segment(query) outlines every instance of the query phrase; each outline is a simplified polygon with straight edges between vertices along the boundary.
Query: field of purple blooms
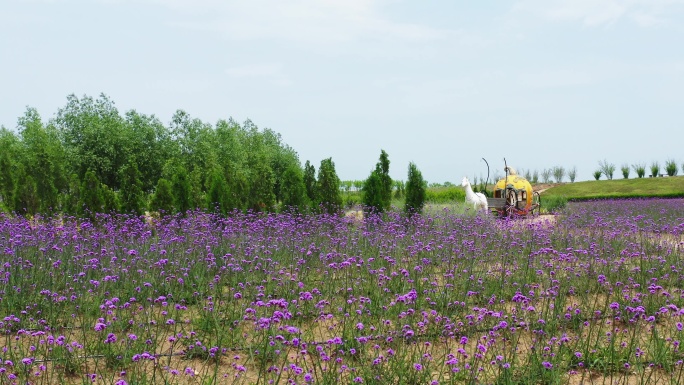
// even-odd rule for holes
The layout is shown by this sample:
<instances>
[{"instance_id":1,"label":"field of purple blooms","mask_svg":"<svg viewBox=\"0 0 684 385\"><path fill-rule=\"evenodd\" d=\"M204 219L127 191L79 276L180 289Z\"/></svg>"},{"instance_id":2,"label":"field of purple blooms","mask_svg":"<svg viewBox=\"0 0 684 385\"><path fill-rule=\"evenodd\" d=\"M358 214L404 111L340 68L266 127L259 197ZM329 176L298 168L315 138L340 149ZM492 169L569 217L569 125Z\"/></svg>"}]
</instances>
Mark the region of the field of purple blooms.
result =
<instances>
[{"instance_id":1,"label":"field of purple blooms","mask_svg":"<svg viewBox=\"0 0 684 385\"><path fill-rule=\"evenodd\" d=\"M555 217L511 221L447 211L409 218L395 212L361 219L341 216L237 213L226 218L200 212L158 219L120 215L99 216L92 222L70 218L32 218L0 216L0 346L0 384L357 384L574 384L587 383L672 384L684 382L684 353L679 346L684 336L684 200L625 200L573 203Z\"/></svg>"}]
</instances>

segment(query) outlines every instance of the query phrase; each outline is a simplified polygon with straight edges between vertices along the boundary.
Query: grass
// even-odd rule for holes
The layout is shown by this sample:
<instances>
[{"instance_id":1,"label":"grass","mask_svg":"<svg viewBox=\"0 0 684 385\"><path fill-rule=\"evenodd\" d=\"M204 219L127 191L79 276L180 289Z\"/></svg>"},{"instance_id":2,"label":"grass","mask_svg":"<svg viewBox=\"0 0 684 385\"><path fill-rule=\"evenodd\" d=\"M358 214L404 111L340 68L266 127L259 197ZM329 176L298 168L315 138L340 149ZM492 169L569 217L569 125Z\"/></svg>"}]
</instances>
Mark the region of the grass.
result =
<instances>
[{"instance_id":1,"label":"grass","mask_svg":"<svg viewBox=\"0 0 684 385\"><path fill-rule=\"evenodd\" d=\"M567 183L555 186L545 191L542 197L562 196L569 200L612 199L643 198L667 198L684 197L684 176L676 176L674 177L640 178L634 179L621 179L577 182L573 183Z\"/></svg>"}]
</instances>

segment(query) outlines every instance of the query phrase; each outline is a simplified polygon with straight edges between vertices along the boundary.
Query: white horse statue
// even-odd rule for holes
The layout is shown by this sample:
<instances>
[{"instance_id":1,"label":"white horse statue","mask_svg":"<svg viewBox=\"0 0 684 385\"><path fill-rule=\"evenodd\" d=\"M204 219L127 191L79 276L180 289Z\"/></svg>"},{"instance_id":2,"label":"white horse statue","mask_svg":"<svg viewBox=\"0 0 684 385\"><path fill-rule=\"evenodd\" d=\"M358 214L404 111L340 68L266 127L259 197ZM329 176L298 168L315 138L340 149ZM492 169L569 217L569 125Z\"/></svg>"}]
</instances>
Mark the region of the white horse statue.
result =
<instances>
[{"instance_id":1,"label":"white horse statue","mask_svg":"<svg viewBox=\"0 0 684 385\"><path fill-rule=\"evenodd\" d=\"M466 197L465 196L466 203L472 203L477 211L479 209L486 211L488 210L488 205L486 196L482 193L476 193L473 191L469 181L465 176L462 181L462 185L465 189Z\"/></svg>"}]
</instances>

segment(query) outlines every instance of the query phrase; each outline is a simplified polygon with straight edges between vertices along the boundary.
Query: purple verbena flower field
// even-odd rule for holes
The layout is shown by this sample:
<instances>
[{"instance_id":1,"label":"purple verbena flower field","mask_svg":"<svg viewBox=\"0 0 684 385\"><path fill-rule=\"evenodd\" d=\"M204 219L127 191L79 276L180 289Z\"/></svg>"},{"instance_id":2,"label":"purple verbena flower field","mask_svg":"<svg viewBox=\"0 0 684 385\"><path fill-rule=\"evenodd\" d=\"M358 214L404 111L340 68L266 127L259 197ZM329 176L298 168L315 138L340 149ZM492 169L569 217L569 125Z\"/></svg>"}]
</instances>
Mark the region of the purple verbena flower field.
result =
<instances>
[{"instance_id":1,"label":"purple verbena flower field","mask_svg":"<svg viewBox=\"0 0 684 385\"><path fill-rule=\"evenodd\" d=\"M0 216L0 328L2 335L0 384L389 384L479 384L682 383L684 352L679 345L684 341L684 199L603 201L569 204L564 212L531 220L505 220L446 211L408 218L397 212L360 219L340 216L236 213L226 218L201 212L157 219L119 215L99 215L93 222L71 218L40 218Z\"/></svg>"}]
</instances>

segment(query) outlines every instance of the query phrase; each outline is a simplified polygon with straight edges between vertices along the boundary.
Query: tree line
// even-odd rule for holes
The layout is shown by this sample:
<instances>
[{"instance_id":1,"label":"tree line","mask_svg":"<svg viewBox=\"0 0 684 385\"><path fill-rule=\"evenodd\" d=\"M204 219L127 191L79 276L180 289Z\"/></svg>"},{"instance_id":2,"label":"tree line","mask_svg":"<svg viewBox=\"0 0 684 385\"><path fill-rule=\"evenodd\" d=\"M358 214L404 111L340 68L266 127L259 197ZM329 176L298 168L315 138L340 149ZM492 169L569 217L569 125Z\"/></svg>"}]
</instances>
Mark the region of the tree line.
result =
<instances>
[{"instance_id":1,"label":"tree line","mask_svg":"<svg viewBox=\"0 0 684 385\"><path fill-rule=\"evenodd\" d=\"M0 211L13 212L20 215L51 214L60 213L77 216L91 216L103 212L122 212L140 215L147 211L165 214L183 213L198 209L226 214L234 210L264 212L283 210L336 213L342 209L342 183L337 175L334 162L329 158L321 161L318 170L307 160L303 167L295 150L283 143L280 135L269 129L260 129L249 120L241 124L232 119L220 120L213 126L180 110L176 111L168 125L163 124L158 118L131 110L122 115L106 95L101 94L98 98L68 96L66 106L59 109L54 118L45 122L35 108L29 108L18 120L16 132L0 126ZM408 182L394 181L389 176L389 156L383 149L378 163L367 179L359 184L363 197L362 203L370 210L381 212L390 209L393 191L405 198L405 210L410 213L421 212L425 201L425 182L415 164L409 164Z\"/></svg>"},{"instance_id":2,"label":"tree line","mask_svg":"<svg viewBox=\"0 0 684 385\"><path fill-rule=\"evenodd\" d=\"M16 132L0 126L0 210L26 215L62 213L70 215L87 216L100 212L124 212L139 215L147 211L166 213L183 213L189 210L202 209L225 214L234 210L265 212L292 209L304 212L315 211L335 212L341 209L340 182L331 158L322 160L317 171L308 160L303 167L295 150L283 143L280 135L269 129L260 129L249 120L241 124L232 119L220 120L212 126L179 109L166 126L157 117L130 110L122 115L105 94L95 98L69 95L65 106L45 123L35 108L28 108L18 121Z\"/></svg>"}]
</instances>

